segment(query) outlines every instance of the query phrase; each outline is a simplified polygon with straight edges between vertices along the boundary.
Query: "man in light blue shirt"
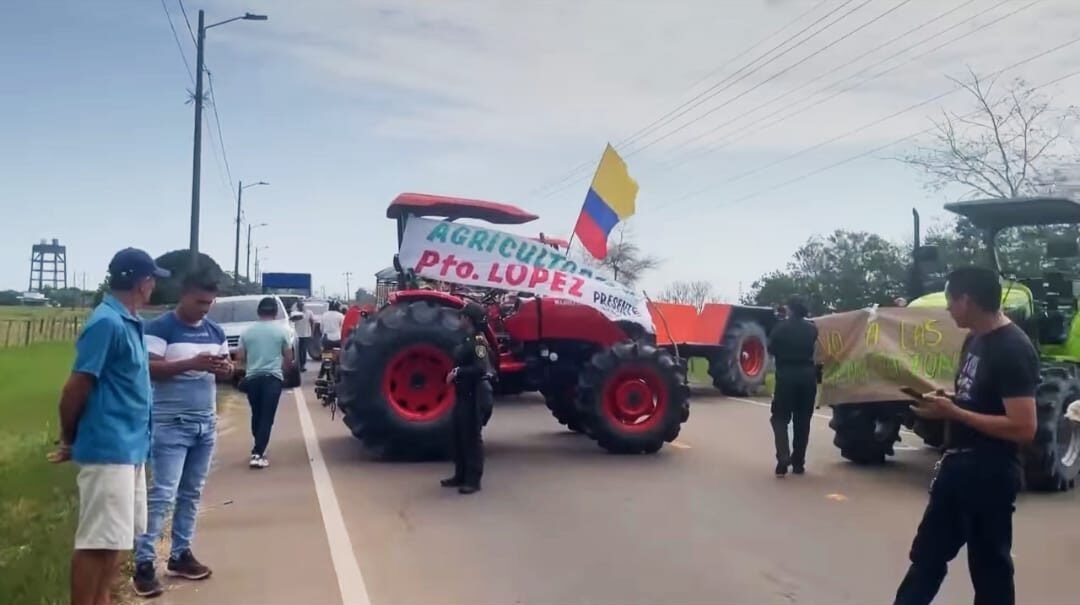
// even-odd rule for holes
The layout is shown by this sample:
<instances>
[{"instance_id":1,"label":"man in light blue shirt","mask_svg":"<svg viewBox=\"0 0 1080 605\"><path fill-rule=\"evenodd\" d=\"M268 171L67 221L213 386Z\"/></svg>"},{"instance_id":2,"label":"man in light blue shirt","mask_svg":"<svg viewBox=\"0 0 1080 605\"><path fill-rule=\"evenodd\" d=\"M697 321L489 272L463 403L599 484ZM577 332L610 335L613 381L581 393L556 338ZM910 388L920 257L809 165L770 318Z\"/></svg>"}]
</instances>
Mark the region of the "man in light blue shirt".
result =
<instances>
[{"instance_id":1,"label":"man in light blue shirt","mask_svg":"<svg viewBox=\"0 0 1080 605\"><path fill-rule=\"evenodd\" d=\"M136 535L143 532L146 524L146 487L144 467L150 444L151 384L142 323L135 312L148 303L157 278L169 277L169 272L157 267L152 257L142 250L128 248L117 253L108 266L110 292L91 314L76 343L76 357L72 371L63 389L59 406L61 436L58 449L48 455L51 462L73 461L78 464L79 515L71 566L71 602L77 604L108 603L123 552L131 549Z\"/></svg>"},{"instance_id":2,"label":"man in light blue shirt","mask_svg":"<svg viewBox=\"0 0 1080 605\"><path fill-rule=\"evenodd\" d=\"M174 311L162 315L146 325L146 337L153 388L152 440L150 457L151 483L149 487L147 531L136 538L134 584L135 593L143 597L159 596L163 588L155 573L155 543L160 537L170 506L175 505L172 517L171 550L166 566L167 573L192 580L201 580L211 576L211 569L194 558L191 549L200 497L210 468L216 439L216 376L227 377L232 371L225 334L220 326L205 317L215 300L218 288L217 279L200 273L185 276L180 299Z\"/></svg>"},{"instance_id":3,"label":"man in light blue shirt","mask_svg":"<svg viewBox=\"0 0 1080 605\"><path fill-rule=\"evenodd\" d=\"M289 336L285 329L276 322L279 304L274 297L264 297L257 306L258 322L246 330L240 337L238 361L245 364L245 377L241 385L249 401L252 416L251 425L254 443L249 464L250 468L266 468L270 464L265 454L283 386L284 368L293 366L293 353L289 343Z\"/></svg>"}]
</instances>

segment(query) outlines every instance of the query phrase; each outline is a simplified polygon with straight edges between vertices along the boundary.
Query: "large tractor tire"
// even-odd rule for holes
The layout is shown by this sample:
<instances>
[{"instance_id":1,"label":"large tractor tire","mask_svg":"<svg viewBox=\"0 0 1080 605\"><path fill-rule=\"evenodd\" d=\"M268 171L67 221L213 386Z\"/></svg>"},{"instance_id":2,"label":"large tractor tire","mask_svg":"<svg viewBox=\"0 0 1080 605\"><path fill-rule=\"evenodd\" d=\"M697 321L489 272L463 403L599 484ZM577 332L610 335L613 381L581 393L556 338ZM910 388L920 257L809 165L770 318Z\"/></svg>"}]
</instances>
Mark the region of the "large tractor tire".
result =
<instances>
[{"instance_id":1,"label":"large tractor tire","mask_svg":"<svg viewBox=\"0 0 1080 605\"><path fill-rule=\"evenodd\" d=\"M728 327L721 344L720 352L710 359L709 373L713 380L713 385L726 395L735 396L749 396L755 394L764 386L768 367L767 335L762 325L750 320L743 320L734 323Z\"/></svg>"},{"instance_id":2,"label":"large tractor tire","mask_svg":"<svg viewBox=\"0 0 1080 605\"><path fill-rule=\"evenodd\" d=\"M833 443L840 451L842 457L856 464L863 465L883 464L888 456L894 455L894 445L899 439L899 423L879 423L879 408L872 404L846 404L833 406L829 426L835 431Z\"/></svg>"},{"instance_id":3,"label":"large tractor tire","mask_svg":"<svg viewBox=\"0 0 1080 605\"><path fill-rule=\"evenodd\" d=\"M425 301L388 305L352 331L341 353L338 399L347 426L377 457L387 459L422 460L444 459L449 455L451 432L451 414L455 399L454 387L445 383L445 377L452 368L453 350L467 336L467 329L459 311Z\"/></svg>"},{"instance_id":4,"label":"large tractor tire","mask_svg":"<svg viewBox=\"0 0 1080 605\"><path fill-rule=\"evenodd\" d=\"M647 344L626 341L593 355L580 374L577 389L577 412L584 431L597 441L599 445L610 452L621 454L654 453L660 450L665 442L674 442L689 414L689 389L684 372L669 353Z\"/></svg>"},{"instance_id":5,"label":"large tractor tire","mask_svg":"<svg viewBox=\"0 0 1080 605\"><path fill-rule=\"evenodd\" d=\"M546 387L541 391L547 407L557 421L571 431L576 432L584 432L584 427L581 421L576 404L577 392L576 385L571 384L560 387Z\"/></svg>"},{"instance_id":6,"label":"large tractor tire","mask_svg":"<svg viewBox=\"0 0 1080 605\"><path fill-rule=\"evenodd\" d=\"M1072 402L1080 400L1080 380L1075 367L1064 365L1045 365L1041 372L1042 381L1036 393L1037 429L1034 442L1022 450L1026 488L1038 491L1066 491L1073 488L1080 473L1080 425L1065 418L1066 409Z\"/></svg>"}]
</instances>

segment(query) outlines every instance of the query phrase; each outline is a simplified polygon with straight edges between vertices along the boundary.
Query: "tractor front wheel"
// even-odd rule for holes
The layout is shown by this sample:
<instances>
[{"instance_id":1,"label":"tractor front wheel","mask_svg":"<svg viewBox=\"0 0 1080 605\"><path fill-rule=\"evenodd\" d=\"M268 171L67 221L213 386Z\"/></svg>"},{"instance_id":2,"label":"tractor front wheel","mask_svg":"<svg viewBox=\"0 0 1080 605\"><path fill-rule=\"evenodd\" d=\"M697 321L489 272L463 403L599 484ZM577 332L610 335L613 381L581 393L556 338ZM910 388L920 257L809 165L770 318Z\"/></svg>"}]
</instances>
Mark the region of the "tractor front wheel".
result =
<instances>
[{"instance_id":1,"label":"tractor front wheel","mask_svg":"<svg viewBox=\"0 0 1080 605\"><path fill-rule=\"evenodd\" d=\"M594 355L579 376L577 391L577 411L584 430L609 452L622 454L655 453L667 442L675 441L689 414L689 390L684 372L668 352L643 343L628 342L618 344Z\"/></svg>"}]
</instances>

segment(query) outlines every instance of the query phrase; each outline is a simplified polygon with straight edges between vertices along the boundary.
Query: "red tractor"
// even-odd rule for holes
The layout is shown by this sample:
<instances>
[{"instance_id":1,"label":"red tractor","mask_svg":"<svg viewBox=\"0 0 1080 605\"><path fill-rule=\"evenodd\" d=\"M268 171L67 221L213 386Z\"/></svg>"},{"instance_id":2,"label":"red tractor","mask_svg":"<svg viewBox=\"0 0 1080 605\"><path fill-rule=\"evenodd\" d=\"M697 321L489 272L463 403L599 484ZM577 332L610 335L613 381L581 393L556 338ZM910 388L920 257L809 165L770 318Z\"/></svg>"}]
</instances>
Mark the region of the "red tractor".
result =
<instances>
[{"instance_id":1,"label":"red tractor","mask_svg":"<svg viewBox=\"0 0 1080 605\"><path fill-rule=\"evenodd\" d=\"M449 291L421 287L409 267L401 267L396 258L397 288L386 293L386 302L353 330L342 349L337 397L345 422L355 436L380 457L399 459L428 459L445 457L449 450L450 414L455 399L453 386L444 382L452 366L452 350L467 334L459 310L471 299L488 307L488 341L496 344L497 393L540 391L557 419L573 430L587 434L603 448L614 453L653 453L676 438L689 414L689 394L685 365L667 350L657 347L655 336L634 323L614 322L592 307L554 299L494 291ZM524 224L539 217L509 205L418 194L402 194L388 208L387 217L397 221L399 247L409 216L482 220L494 224ZM543 241L547 245L561 245L559 241Z\"/></svg>"}]
</instances>

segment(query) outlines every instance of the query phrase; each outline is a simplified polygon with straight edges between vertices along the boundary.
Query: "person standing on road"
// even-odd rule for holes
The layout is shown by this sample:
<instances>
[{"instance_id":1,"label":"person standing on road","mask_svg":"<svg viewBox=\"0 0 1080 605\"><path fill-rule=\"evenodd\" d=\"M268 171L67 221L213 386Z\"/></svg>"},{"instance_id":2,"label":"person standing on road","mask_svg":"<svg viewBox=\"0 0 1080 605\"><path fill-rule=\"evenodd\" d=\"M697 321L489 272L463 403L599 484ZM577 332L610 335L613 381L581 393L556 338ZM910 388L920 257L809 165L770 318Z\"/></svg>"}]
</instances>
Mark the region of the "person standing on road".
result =
<instances>
[{"instance_id":1,"label":"person standing on road","mask_svg":"<svg viewBox=\"0 0 1080 605\"><path fill-rule=\"evenodd\" d=\"M818 332L816 326L807 319L808 311L800 300L792 298L785 307L784 319L776 324L769 337L768 347L775 360L775 384L770 421L774 435L777 465L775 471L776 477L785 477L790 466L795 474L803 474L805 470L805 459L817 388L817 370L814 364L814 354ZM788 429L789 424L793 425L793 437L789 446Z\"/></svg>"},{"instance_id":2,"label":"person standing on road","mask_svg":"<svg viewBox=\"0 0 1080 605\"><path fill-rule=\"evenodd\" d=\"M485 308L476 303L468 303L461 312L471 326L470 333L454 352L454 367L445 380L454 384L456 394L452 416L453 429L452 444L455 467L453 476L441 481L442 487L456 487L461 494L471 494L480 490L484 461L482 436L483 412L492 404L490 348L484 336L486 321Z\"/></svg>"},{"instance_id":3,"label":"person standing on road","mask_svg":"<svg viewBox=\"0 0 1080 605\"><path fill-rule=\"evenodd\" d=\"M299 366L301 372L306 372L306 363L308 356L308 347L312 334L314 322L314 315L309 309L305 309L304 301L299 299L294 306L293 312L302 314L302 318L295 322L295 327L297 338L297 342L296 361Z\"/></svg>"},{"instance_id":4,"label":"person standing on road","mask_svg":"<svg viewBox=\"0 0 1080 605\"><path fill-rule=\"evenodd\" d=\"M77 478L79 497L78 520L71 563L70 592L72 605L108 605L111 601L111 589L120 569L122 553L131 549L136 536L145 531L147 511L144 466L150 446L151 383L143 325L136 311L148 303L157 278L169 277L169 272L158 267L151 256L142 250L127 248L115 254L108 267L110 292L89 317L75 345L76 358L59 403L60 431L59 446L47 458L52 462L74 461L79 467Z\"/></svg>"},{"instance_id":5,"label":"person standing on road","mask_svg":"<svg viewBox=\"0 0 1080 605\"><path fill-rule=\"evenodd\" d=\"M340 303L336 300L330 302L327 311L321 316L320 321L322 336L322 345L323 349L335 348L341 346L342 333L342 329L345 317L340 310Z\"/></svg>"},{"instance_id":6,"label":"person standing on road","mask_svg":"<svg viewBox=\"0 0 1080 605\"><path fill-rule=\"evenodd\" d=\"M910 566L896 593L895 605L927 605L934 599L947 573L947 565L966 543L976 604L1015 604L1014 568L1011 556L1013 512L1023 478L1018 446L1034 441L1037 424L1035 393L1040 381L1039 354L1025 333L1001 312L1002 290L998 275L990 269L970 267L957 269L948 276L945 291L948 311L958 327L970 330L962 348L960 368L954 382L955 396L929 392L912 408L919 417L947 421L945 452L936 467L929 491L929 501L910 550Z\"/></svg>"},{"instance_id":7,"label":"person standing on road","mask_svg":"<svg viewBox=\"0 0 1080 605\"><path fill-rule=\"evenodd\" d=\"M162 594L163 588L155 573L155 544L161 535L168 509L173 506L170 556L166 565L167 574L200 581L211 575L211 570L196 559L191 551L199 502L210 467L216 439L216 377L228 378L233 370L223 328L205 317L216 298L218 287L216 280L203 274L194 274L184 278L180 300L175 309L148 323L146 327L146 340L153 383L153 403L147 531L136 538L133 584L136 595L151 598Z\"/></svg>"},{"instance_id":8,"label":"person standing on road","mask_svg":"<svg viewBox=\"0 0 1080 605\"><path fill-rule=\"evenodd\" d=\"M250 468L265 468L269 466L266 452L283 386L285 369L290 368L294 361L293 352L289 344L289 335L277 322L278 304L274 296L261 299L257 307L259 321L246 330L239 338L238 362L245 366L245 376L240 386L246 394L251 408L251 429L254 442L249 463Z\"/></svg>"}]
</instances>

